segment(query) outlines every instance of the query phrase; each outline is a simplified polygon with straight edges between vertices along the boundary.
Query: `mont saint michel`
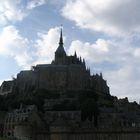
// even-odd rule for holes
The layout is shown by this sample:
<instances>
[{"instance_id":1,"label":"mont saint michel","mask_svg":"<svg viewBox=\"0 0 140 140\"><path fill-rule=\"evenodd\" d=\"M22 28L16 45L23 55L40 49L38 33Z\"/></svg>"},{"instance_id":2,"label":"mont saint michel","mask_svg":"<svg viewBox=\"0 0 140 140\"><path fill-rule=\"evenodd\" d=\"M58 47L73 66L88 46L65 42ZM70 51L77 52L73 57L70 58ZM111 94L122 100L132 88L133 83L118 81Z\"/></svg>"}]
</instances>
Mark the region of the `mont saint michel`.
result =
<instances>
[{"instance_id":1,"label":"mont saint michel","mask_svg":"<svg viewBox=\"0 0 140 140\"><path fill-rule=\"evenodd\" d=\"M72 56L68 56L64 47L62 30L61 28L58 47L55 52L55 57L50 64L40 64L33 66L31 70L21 71L17 74L17 77L10 81L3 81L3 82L0 88L0 137L9 138L13 140L84 140L140 140L140 105L136 102L129 102L127 97L119 99L115 96L112 96L107 82L102 73L92 75L89 68L87 68L84 58L78 57L76 51Z\"/></svg>"}]
</instances>

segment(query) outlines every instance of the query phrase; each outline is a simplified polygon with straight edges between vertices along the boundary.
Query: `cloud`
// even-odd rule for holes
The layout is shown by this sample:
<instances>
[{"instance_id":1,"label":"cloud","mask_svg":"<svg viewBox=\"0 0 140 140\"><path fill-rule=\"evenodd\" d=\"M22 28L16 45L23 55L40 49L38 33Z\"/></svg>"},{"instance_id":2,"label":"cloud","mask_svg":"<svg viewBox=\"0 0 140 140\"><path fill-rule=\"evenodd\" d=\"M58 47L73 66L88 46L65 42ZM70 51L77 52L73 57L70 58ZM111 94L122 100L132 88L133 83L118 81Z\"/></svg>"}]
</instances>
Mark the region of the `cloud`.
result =
<instances>
[{"instance_id":1,"label":"cloud","mask_svg":"<svg viewBox=\"0 0 140 140\"><path fill-rule=\"evenodd\" d=\"M136 100L137 101L139 102L140 100L139 93L140 95L140 89L139 84L140 86L140 80L138 76L139 75L140 67L136 65L130 64L131 65L122 66L120 69L116 70L106 71L104 72L104 76L107 78L108 82L109 85L111 90L111 94L112 94L119 97L120 98L127 97L132 101Z\"/></svg>"},{"instance_id":2,"label":"cloud","mask_svg":"<svg viewBox=\"0 0 140 140\"><path fill-rule=\"evenodd\" d=\"M48 32L44 33L38 33L38 38L35 43L34 46L36 48L36 52L35 55L37 59L36 60L34 63L36 64L39 63L37 64L42 63L50 63L54 57L54 53L56 49L58 46L59 37L60 33L60 28L58 27L53 27L55 28L51 28Z\"/></svg>"},{"instance_id":3,"label":"cloud","mask_svg":"<svg viewBox=\"0 0 140 140\"><path fill-rule=\"evenodd\" d=\"M28 41L26 38L24 38L20 35L18 30L13 26L6 26L0 33L0 43L1 41L0 50L0 56L8 56L6 57L10 56L14 58L18 64L20 66L24 67L24 68L28 66L30 63L32 59L29 54L28 49L29 51L28 44L29 46Z\"/></svg>"},{"instance_id":4,"label":"cloud","mask_svg":"<svg viewBox=\"0 0 140 140\"><path fill-rule=\"evenodd\" d=\"M0 16L1 22L0 24L3 25L7 24L7 22L12 21L16 21L20 20L19 21L23 19L26 15L26 12L23 10L25 10L21 5L21 0L11 0L13 1L9 0L3 0L5 1L1 1L0 6Z\"/></svg>"},{"instance_id":5,"label":"cloud","mask_svg":"<svg viewBox=\"0 0 140 140\"><path fill-rule=\"evenodd\" d=\"M68 0L62 10L62 15L68 19L74 21L78 27L90 29L96 31L104 32L110 35L112 35L111 34L120 36L133 33L136 32L140 32L140 15L139 13L140 1L136 0L116 0L118 1L110 0L105 0L107 1L99 0L93 0L95 1L87 0Z\"/></svg>"},{"instance_id":6,"label":"cloud","mask_svg":"<svg viewBox=\"0 0 140 140\"><path fill-rule=\"evenodd\" d=\"M32 0L25 2L25 3L24 5L22 0L4 0L0 2L0 22L1 20L0 25L2 26L6 25L10 22L22 21L23 19L24 18L29 14L31 10L46 3L47 0Z\"/></svg>"},{"instance_id":7,"label":"cloud","mask_svg":"<svg viewBox=\"0 0 140 140\"><path fill-rule=\"evenodd\" d=\"M118 42L114 40L107 40L99 38L100 39L97 39L95 43L85 42L83 42L79 40L72 41L72 42L68 51L70 53L68 54L73 54L75 50L76 50L78 54L82 56L84 58L86 58L86 60L91 62L92 63L100 63L104 61L107 61L112 63L117 62L121 62L121 64L123 64L127 62L131 57L132 56L136 53L137 49L138 48L134 48L130 46L129 46L123 42Z\"/></svg>"},{"instance_id":8,"label":"cloud","mask_svg":"<svg viewBox=\"0 0 140 140\"><path fill-rule=\"evenodd\" d=\"M74 53L76 49L77 54L80 55L87 60L91 62L96 62L103 61L103 58L101 56L105 57L105 56L107 57L109 49L109 46L110 42L103 39L99 39L94 43L96 44L91 44L88 42L84 42L86 43L79 41L81 40L76 40L72 42L70 47L68 51L69 54L74 54Z\"/></svg>"},{"instance_id":9,"label":"cloud","mask_svg":"<svg viewBox=\"0 0 140 140\"><path fill-rule=\"evenodd\" d=\"M60 33L60 28L58 27L51 28L48 32L44 33L40 32L38 34L38 39L35 40L31 42L26 38L22 37L17 29L13 26L5 26L7 27L3 28L2 32L0 32L0 43L1 41L0 50L0 56L4 56L3 57L7 56L7 57L9 56L14 58L18 65L25 69L25 68L29 68L29 66L42 63L51 63L51 62L54 57L54 53L58 45ZM65 36L64 39L65 41Z\"/></svg>"}]
</instances>

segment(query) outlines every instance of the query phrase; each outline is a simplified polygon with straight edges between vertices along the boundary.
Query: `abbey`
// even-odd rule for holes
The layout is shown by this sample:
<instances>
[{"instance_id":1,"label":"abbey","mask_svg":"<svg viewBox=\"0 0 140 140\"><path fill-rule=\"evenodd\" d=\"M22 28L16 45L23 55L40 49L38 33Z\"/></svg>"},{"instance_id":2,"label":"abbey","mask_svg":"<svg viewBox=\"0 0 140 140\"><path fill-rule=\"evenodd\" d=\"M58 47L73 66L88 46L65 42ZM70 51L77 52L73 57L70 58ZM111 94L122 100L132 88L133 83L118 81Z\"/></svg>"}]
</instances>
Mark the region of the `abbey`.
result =
<instances>
[{"instance_id":1,"label":"abbey","mask_svg":"<svg viewBox=\"0 0 140 140\"><path fill-rule=\"evenodd\" d=\"M32 68L32 70L26 71L22 71L17 75L17 79L15 80L16 84L17 87L20 93L24 93L29 89L37 89L58 90L65 90L63 91L70 90L81 90L94 89L95 92L97 92L105 94L109 94L109 88L107 85L106 81L103 79L102 74L98 75L99 74L94 75L90 75L90 70L86 67L85 60L80 58L78 58L76 53L72 56L67 56L63 46L63 42L62 29L61 30L59 44L58 48L55 52L55 57L51 64L45 64L37 65ZM7 83L2 83L4 84L3 87ZM2 91L0 92L3 92L3 88L1 89Z\"/></svg>"}]
</instances>

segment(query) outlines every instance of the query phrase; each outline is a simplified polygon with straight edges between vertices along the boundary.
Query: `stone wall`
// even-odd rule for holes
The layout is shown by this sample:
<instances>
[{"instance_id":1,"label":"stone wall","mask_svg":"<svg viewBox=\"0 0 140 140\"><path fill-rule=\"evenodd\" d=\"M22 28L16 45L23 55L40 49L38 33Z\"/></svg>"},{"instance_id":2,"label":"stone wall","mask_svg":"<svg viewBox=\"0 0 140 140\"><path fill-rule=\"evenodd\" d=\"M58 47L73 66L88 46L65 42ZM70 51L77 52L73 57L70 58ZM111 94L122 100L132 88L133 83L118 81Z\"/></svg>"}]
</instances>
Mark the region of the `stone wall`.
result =
<instances>
[{"instance_id":1,"label":"stone wall","mask_svg":"<svg viewBox=\"0 0 140 140\"><path fill-rule=\"evenodd\" d=\"M70 65L56 65L36 66L36 75L38 76L38 80L39 88L43 88L51 90L56 90L71 89L69 90L78 89L83 89L87 88L88 85L89 87L89 81L90 75L82 65L78 64L72 64Z\"/></svg>"},{"instance_id":2,"label":"stone wall","mask_svg":"<svg viewBox=\"0 0 140 140\"><path fill-rule=\"evenodd\" d=\"M15 125L14 132L14 137L19 140L35 140L33 128L29 125L17 125L16 127Z\"/></svg>"},{"instance_id":3,"label":"stone wall","mask_svg":"<svg viewBox=\"0 0 140 140\"><path fill-rule=\"evenodd\" d=\"M127 129L127 130L98 130L75 131L70 131L66 130L66 132L63 128L63 131L59 132L54 130L52 130L50 138L50 140L140 140L140 130Z\"/></svg>"},{"instance_id":4,"label":"stone wall","mask_svg":"<svg viewBox=\"0 0 140 140\"><path fill-rule=\"evenodd\" d=\"M92 130L70 130L63 128L64 129L55 128L51 129L50 136L46 136L46 138L44 135L44 139L41 140L140 140L140 130L138 129L120 129L100 130L96 129ZM39 136L38 139L39 140ZM43 136L42 137L43 139Z\"/></svg>"},{"instance_id":5,"label":"stone wall","mask_svg":"<svg viewBox=\"0 0 140 140\"><path fill-rule=\"evenodd\" d=\"M4 81L1 86L0 89L0 95L5 95L11 93L12 93L13 88L14 84L14 81Z\"/></svg>"},{"instance_id":6,"label":"stone wall","mask_svg":"<svg viewBox=\"0 0 140 140\"><path fill-rule=\"evenodd\" d=\"M71 123L71 121L76 122L80 122L81 115L81 111L46 111L45 113L45 117L44 118L47 124L49 124L55 120L57 121L61 121L58 119L62 119L62 121L67 120L69 120Z\"/></svg>"}]
</instances>

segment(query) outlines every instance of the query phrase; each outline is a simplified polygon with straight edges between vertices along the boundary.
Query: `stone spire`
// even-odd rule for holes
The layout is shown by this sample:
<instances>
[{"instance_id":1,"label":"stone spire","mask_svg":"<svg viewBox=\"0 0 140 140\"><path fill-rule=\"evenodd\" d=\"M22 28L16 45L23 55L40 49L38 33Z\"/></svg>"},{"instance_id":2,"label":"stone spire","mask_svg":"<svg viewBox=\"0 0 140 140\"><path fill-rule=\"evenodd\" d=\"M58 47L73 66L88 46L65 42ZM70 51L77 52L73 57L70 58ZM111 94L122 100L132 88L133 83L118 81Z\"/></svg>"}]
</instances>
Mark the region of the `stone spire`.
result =
<instances>
[{"instance_id":1,"label":"stone spire","mask_svg":"<svg viewBox=\"0 0 140 140\"><path fill-rule=\"evenodd\" d=\"M64 45L63 40L63 35L62 30L62 26L61 24L60 35L59 43L58 50L60 48L61 51L64 50L63 43Z\"/></svg>"},{"instance_id":2,"label":"stone spire","mask_svg":"<svg viewBox=\"0 0 140 140\"><path fill-rule=\"evenodd\" d=\"M82 63L81 55L79 60L81 64L81 61Z\"/></svg>"},{"instance_id":3,"label":"stone spire","mask_svg":"<svg viewBox=\"0 0 140 140\"><path fill-rule=\"evenodd\" d=\"M100 77L103 78L102 72L100 72Z\"/></svg>"},{"instance_id":4,"label":"stone spire","mask_svg":"<svg viewBox=\"0 0 140 140\"><path fill-rule=\"evenodd\" d=\"M59 45L56 51L56 53L61 54L66 54L63 46L63 36L62 31L62 27L61 25L60 37L59 41Z\"/></svg>"},{"instance_id":5,"label":"stone spire","mask_svg":"<svg viewBox=\"0 0 140 140\"><path fill-rule=\"evenodd\" d=\"M77 58L77 55L75 50L74 56Z\"/></svg>"},{"instance_id":6,"label":"stone spire","mask_svg":"<svg viewBox=\"0 0 140 140\"><path fill-rule=\"evenodd\" d=\"M85 59L83 59L83 64L85 67Z\"/></svg>"},{"instance_id":7,"label":"stone spire","mask_svg":"<svg viewBox=\"0 0 140 140\"><path fill-rule=\"evenodd\" d=\"M61 25L60 37L59 41L59 45L55 52L55 62L53 63L58 64L65 64L66 62L66 53L63 46L63 36L62 31L62 27Z\"/></svg>"},{"instance_id":8,"label":"stone spire","mask_svg":"<svg viewBox=\"0 0 140 140\"><path fill-rule=\"evenodd\" d=\"M59 42L59 46L63 47L63 38L62 29L62 25L61 25L60 38Z\"/></svg>"}]
</instances>

